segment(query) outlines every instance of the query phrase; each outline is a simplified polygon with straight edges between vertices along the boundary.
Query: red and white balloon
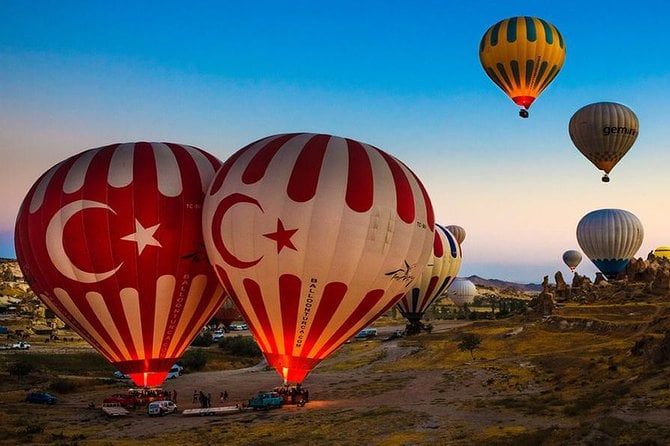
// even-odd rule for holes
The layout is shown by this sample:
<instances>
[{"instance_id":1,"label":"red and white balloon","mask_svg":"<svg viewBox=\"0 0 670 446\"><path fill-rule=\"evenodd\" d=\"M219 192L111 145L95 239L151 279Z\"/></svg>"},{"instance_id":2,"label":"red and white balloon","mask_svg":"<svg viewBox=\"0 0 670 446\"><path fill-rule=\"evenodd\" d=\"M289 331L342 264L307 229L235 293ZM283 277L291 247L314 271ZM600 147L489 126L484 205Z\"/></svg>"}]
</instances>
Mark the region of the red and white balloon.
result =
<instances>
[{"instance_id":1,"label":"red and white balloon","mask_svg":"<svg viewBox=\"0 0 670 446\"><path fill-rule=\"evenodd\" d=\"M248 145L229 158L215 176L203 206L203 227L207 251L221 281L247 322L268 361L286 381L299 382L324 358L344 342L395 304L412 285L426 264L433 243L434 217L429 197L417 177L401 162L377 148L349 139L322 134L297 133L275 135Z\"/></svg>"},{"instance_id":2,"label":"red and white balloon","mask_svg":"<svg viewBox=\"0 0 670 446\"><path fill-rule=\"evenodd\" d=\"M82 152L54 166L35 183L22 203L15 228L15 244L19 263L32 288L44 303L138 385L148 386L160 384L171 367L221 304L225 295L206 257L202 236L201 210L205 192L221 162L211 155L195 147L166 143L141 142L111 145Z\"/></svg>"}]
</instances>

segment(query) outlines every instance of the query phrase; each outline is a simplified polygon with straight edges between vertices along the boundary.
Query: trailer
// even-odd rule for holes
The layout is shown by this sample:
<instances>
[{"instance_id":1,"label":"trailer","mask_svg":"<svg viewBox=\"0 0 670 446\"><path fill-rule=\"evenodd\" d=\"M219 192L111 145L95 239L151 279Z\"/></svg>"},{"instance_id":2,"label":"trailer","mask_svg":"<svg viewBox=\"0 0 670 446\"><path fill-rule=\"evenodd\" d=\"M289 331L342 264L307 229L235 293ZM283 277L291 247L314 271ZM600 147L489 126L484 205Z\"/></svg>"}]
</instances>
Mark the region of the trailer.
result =
<instances>
[{"instance_id":1,"label":"trailer","mask_svg":"<svg viewBox=\"0 0 670 446\"><path fill-rule=\"evenodd\" d=\"M112 417L127 416L131 413L127 409L123 407L118 403L102 403L102 410L106 415Z\"/></svg>"},{"instance_id":2,"label":"trailer","mask_svg":"<svg viewBox=\"0 0 670 446\"><path fill-rule=\"evenodd\" d=\"M186 409L182 411L182 415L187 416L206 416L225 415L238 413L251 409L248 407L241 407L237 405L235 406L228 406L216 407L202 408Z\"/></svg>"}]
</instances>

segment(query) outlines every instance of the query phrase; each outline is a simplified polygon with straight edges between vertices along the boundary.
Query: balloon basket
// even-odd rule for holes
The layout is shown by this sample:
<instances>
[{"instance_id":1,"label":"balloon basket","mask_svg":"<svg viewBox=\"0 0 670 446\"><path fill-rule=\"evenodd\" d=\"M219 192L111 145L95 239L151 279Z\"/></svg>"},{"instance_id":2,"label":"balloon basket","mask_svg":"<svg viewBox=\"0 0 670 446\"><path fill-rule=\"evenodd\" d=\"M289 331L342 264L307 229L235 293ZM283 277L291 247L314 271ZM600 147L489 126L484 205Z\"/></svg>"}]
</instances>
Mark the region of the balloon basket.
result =
<instances>
[{"instance_id":1,"label":"balloon basket","mask_svg":"<svg viewBox=\"0 0 670 446\"><path fill-rule=\"evenodd\" d=\"M610 182L610 179L606 173L601 179L602 182L606 183Z\"/></svg>"},{"instance_id":2,"label":"balloon basket","mask_svg":"<svg viewBox=\"0 0 670 446\"><path fill-rule=\"evenodd\" d=\"M529 113L528 110L524 109L521 109L519 112L519 116L522 118L527 118L529 117Z\"/></svg>"}]
</instances>

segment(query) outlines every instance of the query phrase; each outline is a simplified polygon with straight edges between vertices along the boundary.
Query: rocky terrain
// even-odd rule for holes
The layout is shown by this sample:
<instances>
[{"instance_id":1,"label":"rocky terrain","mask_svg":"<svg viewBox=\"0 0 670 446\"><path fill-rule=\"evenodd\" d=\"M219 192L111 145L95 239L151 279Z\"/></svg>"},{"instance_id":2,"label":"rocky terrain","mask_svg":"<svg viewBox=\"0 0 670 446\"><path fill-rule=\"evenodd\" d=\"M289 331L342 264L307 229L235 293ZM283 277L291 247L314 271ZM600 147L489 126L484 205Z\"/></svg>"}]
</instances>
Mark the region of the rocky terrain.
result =
<instances>
[{"instance_id":1,"label":"rocky terrain","mask_svg":"<svg viewBox=\"0 0 670 446\"><path fill-rule=\"evenodd\" d=\"M126 418L106 419L99 407L104 396L126 390L129 383L110 379L111 368L81 341L40 344L32 351L0 352L0 428L0 440L5 444L120 445L229 443L259 445L333 444L352 445L417 445L421 444L492 445L670 445L670 290L665 279L670 266L664 259L636 259L616 281L575 275L569 285L558 273L551 284L547 275L539 294L529 295L524 291L482 286L483 294L517 292L527 305L507 317L432 321L433 331L386 341L387 335L404 326L404 320L386 317L374 324L380 333L376 338L351 341L322 363L302 383L310 390L310 402L304 407L290 406L267 412L251 412L211 417L186 417L180 414L151 419L139 408ZM278 374L260 364L254 368L215 365L201 371L189 370L184 376L165 383L164 388L178 391L181 409L196 407L188 396L196 389L216 394L226 388L233 402L243 402L255 392L280 384ZM27 404L24 396L29 389L51 389L60 400L52 408ZM12 364L32 359L37 368L27 376L18 377L8 372ZM465 338L479 340L471 350L463 343ZM218 353L217 345L199 349L208 354Z\"/></svg>"}]
</instances>

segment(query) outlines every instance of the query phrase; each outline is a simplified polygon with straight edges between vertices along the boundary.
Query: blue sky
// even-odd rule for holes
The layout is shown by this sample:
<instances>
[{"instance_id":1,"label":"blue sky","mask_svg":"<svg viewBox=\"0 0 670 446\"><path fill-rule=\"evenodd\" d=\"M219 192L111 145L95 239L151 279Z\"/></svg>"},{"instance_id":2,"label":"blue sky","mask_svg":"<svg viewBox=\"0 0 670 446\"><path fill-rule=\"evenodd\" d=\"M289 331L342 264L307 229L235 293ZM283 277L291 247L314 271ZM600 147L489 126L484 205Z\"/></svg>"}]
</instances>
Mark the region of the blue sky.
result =
<instances>
[{"instance_id":1,"label":"blue sky","mask_svg":"<svg viewBox=\"0 0 670 446\"><path fill-rule=\"evenodd\" d=\"M13 228L20 201L38 176L55 163L85 149L116 142L144 140L178 142L198 146L223 159L245 144L271 134L295 131L332 133L371 143L395 155L411 167L424 182L433 201L438 222L463 226L467 230L461 274L536 283L559 269L568 274L560 255L567 249L578 249L574 230L580 218L590 210L606 207L625 208L640 217L647 235L638 256L645 256L658 245L670 245L668 214L670 177L661 170L670 157L666 132L670 109L670 68L664 47L670 13L663 2L581 2L509 1L465 2L417 1L169 2L66 2L5 0L0 3L0 190L0 257L14 257ZM478 42L489 25L515 14L544 17L561 31L567 44L566 63L554 83L534 102L529 120L519 119L516 106L483 74L478 57ZM573 147L566 130L571 114L586 104L603 100L620 102L635 110L640 120L640 137L623 161L612 171L612 183L601 184L599 172ZM596 268L585 260L578 270L592 276Z\"/></svg>"}]
</instances>

